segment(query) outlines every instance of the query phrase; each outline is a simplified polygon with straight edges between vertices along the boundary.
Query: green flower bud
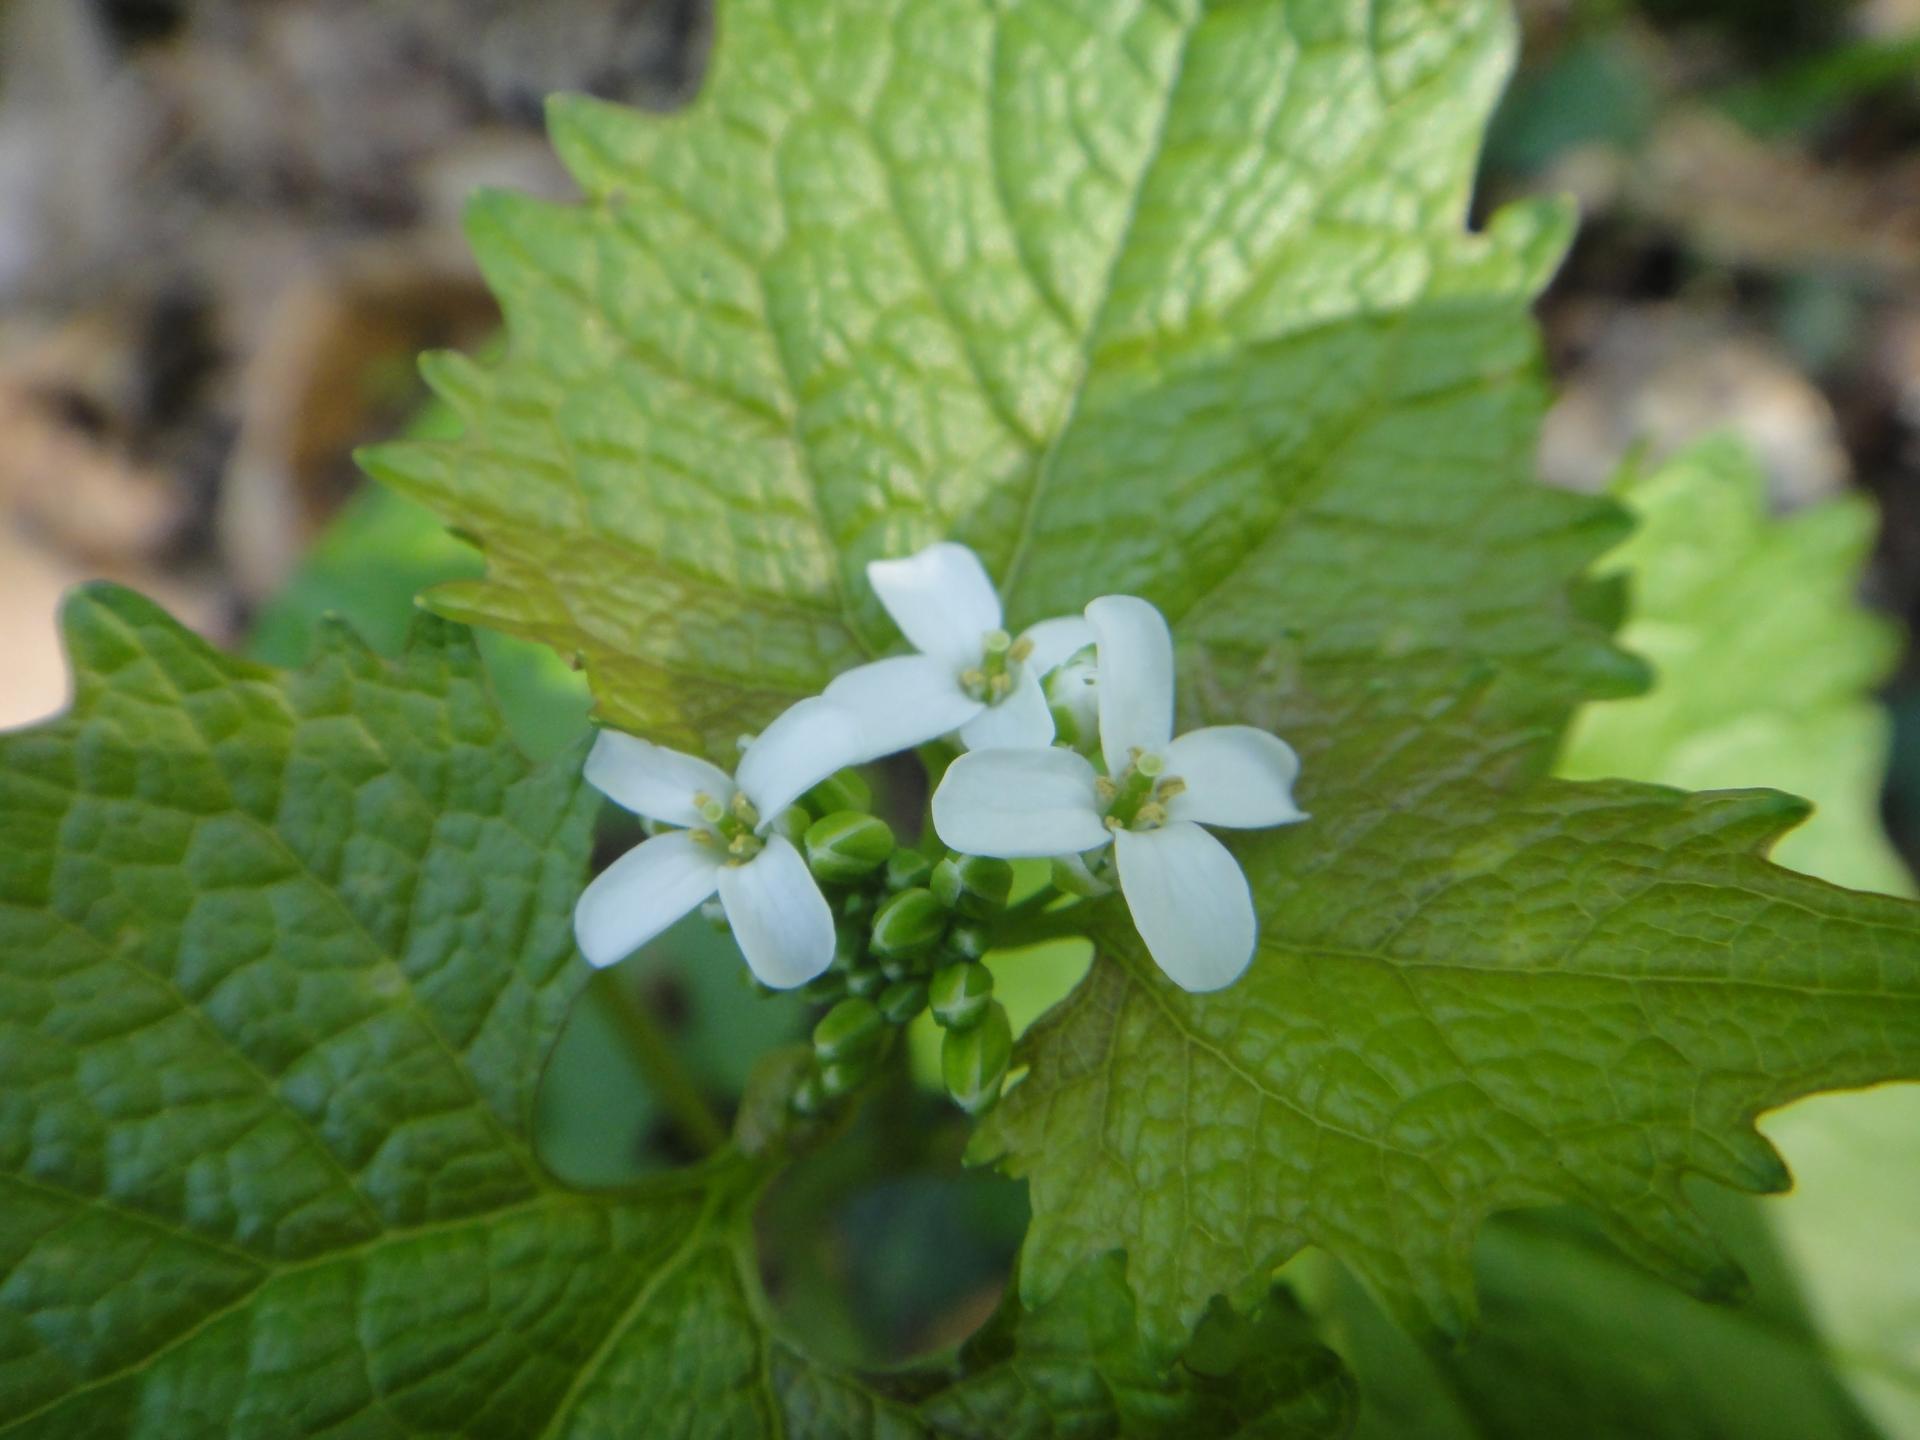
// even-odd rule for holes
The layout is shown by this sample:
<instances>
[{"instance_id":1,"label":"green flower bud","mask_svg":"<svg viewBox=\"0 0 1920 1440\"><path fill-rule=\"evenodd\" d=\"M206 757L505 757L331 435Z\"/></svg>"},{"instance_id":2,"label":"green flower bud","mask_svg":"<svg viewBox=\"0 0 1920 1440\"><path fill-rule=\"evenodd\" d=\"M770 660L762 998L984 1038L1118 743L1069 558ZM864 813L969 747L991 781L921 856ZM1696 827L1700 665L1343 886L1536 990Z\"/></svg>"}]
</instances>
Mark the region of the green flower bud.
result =
<instances>
[{"instance_id":1,"label":"green flower bud","mask_svg":"<svg viewBox=\"0 0 1920 1440\"><path fill-rule=\"evenodd\" d=\"M839 897L837 904L840 915L846 920L859 920L870 915L875 907L874 897L865 890L855 890Z\"/></svg>"},{"instance_id":2,"label":"green flower bud","mask_svg":"<svg viewBox=\"0 0 1920 1440\"><path fill-rule=\"evenodd\" d=\"M846 979L847 989L853 996L867 998L875 997L884 989L888 982L878 965L864 963L848 971Z\"/></svg>"},{"instance_id":3,"label":"green flower bud","mask_svg":"<svg viewBox=\"0 0 1920 1440\"><path fill-rule=\"evenodd\" d=\"M866 958L867 950L866 927L842 922L836 926L834 956L831 964L834 971L849 972L860 966Z\"/></svg>"},{"instance_id":4,"label":"green flower bud","mask_svg":"<svg viewBox=\"0 0 1920 1440\"><path fill-rule=\"evenodd\" d=\"M1005 1008L991 1001L981 1022L969 1030L947 1030L942 1047L942 1069L946 1087L953 1100L970 1115L979 1115L997 1103L1010 1061L1012 1041L1010 1025Z\"/></svg>"},{"instance_id":5,"label":"green flower bud","mask_svg":"<svg viewBox=\"0 0 1920 1440\"><path fill-rule=\"evenodd\" d=\"M850 997L839 1002L818 1022L813 1031L813 1047L824 1064L866 1055L878 1046L885 1028L881 1014L872 1001L864 998Z\"/></svg>"},{"instance_id":6,"label":"green flower bud","mask_svg":"<svg viewBox=\"0 0 1920 1440\"><path fill-rule=\"evenodd\" d=\"M947 939L947 947L950 952L967 959L979 960L991 946L991 934L987 927L975 921L963 921L951 927Z\"/></svg>"},{"instance_id":7,"label":"green flower bud","mask_svg":"<svg viewBox=\"0 0 1920 1440\"><path fill-rule=\"evenodd\" d=\"M830 969L803 987L801 993L806 1000L815 1004L830 1004L842 998L847 992L847 976L845 971Z\"/></svg>"},{"instance_id":8,"label":"green flower bud","mask_svg":"<svg viewBox=\"0 0 1920 1440\"><path fill-rule=\"evenodd\" d=\"M901 980L889 985L880 995L878 1001L879 1012L889 1024L904 1025L918 1015L927 1006L928 986L923 980Z\"/></svg>"},{"instance_id":9,"label":"green flower bud","mask_svg":"<svg viewBox=\"0 0 1920 1440\"><path fill-rule=\"evenodd\" d=\"M820 1082L823 1093L829 1099L835 1099L845 1096L864 1082L870 1072L870 1061L864 1057L859 1059L836 1062L823 1065L820 1071Z\"/></svg>"},{"instance_id":10,"label":"green flower bud","mask_svg":"<svg viewBox=\"0 0 1920 1440\"><path fill-rule=\"evenodd\" d=\"M880 958L878 965L883 976L891 983L911 978L924 972L926 965L926 956L888 956Z\"/></svg>"},{"instance_id":11,"label":"green flower bud","mask_svg":"<svg viewBox=\"0 0 1920 1440\"><path fill-rule=\"evenodd\" d=\"M826 816L838 811L870 811L872 803L871 789L863 777L853 770L842 770L827 778L805 794L800 803L815 816Z\"/></svg>"},{"instance_id":12,"label":"green flower bud","mask_svg":"<svg viewBox=\"0 0 1920 1440\"><path fill-rule=\"evenodd\" d=\"M897 891L924 886L933 869L933 861L922 852L908 847L903 847L896 850L887 863L887 884L890 889Z\"/></svg>"},{"instance_id":13,"label":"green flower bud","mask_svg":"<svg viewBox=\"0 0 1920 1440\"><path fill-rule=\"evenodd\" d=\"M930 892L920 887L896 893L884 903L874 917L871 933L871 948L880 957L910 958L925 955L942 939L948 924L948 914Z\"/></svg>"},{"instance_id":14,"label":"green flower bud","mask_svg":"<svg viewBox=\"0 0 1920 1440\"><path fill-rule=\"evenodd\" d=\"M826 1107L827 1097L818 1071L810 1071L795 1087L792 1098L792 1104L795 1111L804 1116L818 1115Z\"/></svg>"},{"instance_id":15,"label":"green flower bud","mask_svg":"<svg viewBox=\"0 0 1920 1440\"><path fill-rule=\"evenodd\" d=\"M930 1000L935 1020L949 1030L967 1030L980 1023L992 1003L993 977L986 967L976 962L964 962L945 966L934 974L930 987Z\"/></svg>"},{"instance_id":16,"label":"green flower bud","mask_svg":"<svg viewBox=\"0 0 1920 1440\"><path fill-rule=\"evenodd\" d=\"M886 823L874 816L850 810L840 810L816 821L805 831L803 845L810 869L817 880L830 884L853 884L882 867L895 848L894 836Z\"/></svg>"},{"instance_id":17,"label":"green flower bud","mask_svg":"<svg viewBox=\"0 0 1920 1440\"><path fill-rule=\"evenodd\" d=\"M933 869L929 886L938 899L949 908L974 917L992 916L1004 909L1013 883L1013 868L1008 861L985 857L952 855L943 860Z\"/></svg>"}]
</instances>

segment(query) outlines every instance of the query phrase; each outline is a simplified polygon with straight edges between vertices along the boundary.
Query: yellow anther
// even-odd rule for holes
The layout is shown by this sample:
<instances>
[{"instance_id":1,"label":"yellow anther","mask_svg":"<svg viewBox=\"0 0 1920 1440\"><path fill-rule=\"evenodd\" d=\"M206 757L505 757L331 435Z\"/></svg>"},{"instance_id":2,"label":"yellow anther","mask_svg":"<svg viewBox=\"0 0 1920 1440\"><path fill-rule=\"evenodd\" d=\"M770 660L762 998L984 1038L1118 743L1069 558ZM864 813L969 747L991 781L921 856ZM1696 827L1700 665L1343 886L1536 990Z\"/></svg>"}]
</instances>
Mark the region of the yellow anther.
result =
<instances>
[{"instance_id":1,"label":"yellow anther","mask_svg":"<svg viewBox=\"0 0 1920 1440\"><path fill-rule=\"evenodd\" d=\"M743 792L736 791L731 800L731 812L734 817L750 828L758 825L760 818L758 812Z\"/></svg>"},{"instance_id":2,"label":"yellow anther","mask_svg":"<svg viewBox=\"0 0 1920 1440\"><path fill-rule=\"evenodd\" d=\"M1024 662L1033 654L1035 647L1034 641L1029 637L1023 637L1014 643L1008 653L1010 660L1016 662Z\"/></svg>"},{"instance_id":3,"label":"yellow anther","mask_svg":"<svg viewBox=\"0 0 1920 1440\"><path fill-rule=\"evenodd\" d=\"M1168 777L1161 780L1156 787L1155 794L1157 800L1163 803L1169 801L1186 792L1188 787L1185 781L1178 777Z\"/></svg>"},{"instance_id":4,"label":"yellow anther","mask_svg":"<svg viewBox=\"0 0 1920 1440\"><path fill-rule=\"evenodd\" d=\"M1165 824L1168 817L1164 806L1154 801L1142 805L1136 815L1136 827L1146 829L1157 828Z\"/></svg>"},{"instance_id":5,"label":"yellow anther","mask_svg":"<svg viewBox=\"0 0 1920 1440\"><path fill-rule=\"evenodd\" d=\"M1110 815L1104 818L1105 827L1111 832L1118 833L1125 827L1118 817Z\"/></svg>"},{"instance_id":6,"label":"yellow anther","mask_svg":"<svg viewBox=\"0 0 1920 1440\"><path fill-rule=\"evenodd\" d=\"M1117 796L1119 792L1119 787L1112 779L1106 776L1097 776L1095 780L1096 796L1104 803L1111 803Z\"/></svg>"},{"instance_id":7,"label":"yellow anther","mask_svg":"<svg viewBox=\"0 0 1920 1440\"><path fill-rule=\"evenodd\" d=\"M1013 681L1011 676L1003 672L992 677L988 685L989 695L994 702L1005 698L1011 691L1013 687Z\"/></svg>"}]
</instances>

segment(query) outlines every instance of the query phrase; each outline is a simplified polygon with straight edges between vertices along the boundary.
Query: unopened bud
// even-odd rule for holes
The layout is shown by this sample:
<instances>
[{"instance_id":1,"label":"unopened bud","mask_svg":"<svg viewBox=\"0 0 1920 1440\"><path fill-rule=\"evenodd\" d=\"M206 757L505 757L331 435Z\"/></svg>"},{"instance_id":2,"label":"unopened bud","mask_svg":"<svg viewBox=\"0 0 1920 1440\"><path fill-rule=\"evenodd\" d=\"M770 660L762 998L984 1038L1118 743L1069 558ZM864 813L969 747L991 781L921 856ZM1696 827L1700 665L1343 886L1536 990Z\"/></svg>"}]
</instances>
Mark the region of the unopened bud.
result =
<instances>
[{"instance_id":1,"label":"unopened bud","mask_svg":"<svg viewBox=\"0 0 1920 1440\"><path fill-rule=\"evenodd\" d=\"M839 1002L818 1022L813 1031L813 1047L823 1063L831 1063L869 1054L877 1048L886 1028L881 1013L871 1000L852 996Z\"/></svg>"},{"instance_id":2,"label":"unopened bud","mask_svg":"<svg viewBox=\"0 0 1920 1440\"><path fill-rule=\"evenodd\" d=\"M887 884L890 889L897 891L925 885L933 868L933 861L921 851L907 847L897 848L887 863Z\"/></svg>"},{"instance_id":3,"label":"unopened bud","mask_svg":"<svg viewBox=\"0 0 1920 1440\"><path fill-rule=\"evenodd\" d=\"M848 1094L865 1081L871 1068L866 1058L823 1064L819 1073L821 1089L828 1099L838 1099Z\"/></svg>"},{"instance_id":4,"label":"unopened bud","mask_svg":"<svg viewBox=\"0 0 1920 1440\"><path fill-rule=\"evenodd\" d=\"M992 1003L993 975L985 966L977 962L968 961L945 966L934 974L930 987L929 998L935 1020L943 1027L954 1030L967 1030L979 1023Z\"/></svg>"},{"instance_id":5,"label":"unopened bud","mask_svg":"<svg viewBox=\"0 0 1920 1440\"><path fill-rule=\"evenodd\" d=\"M872 950L881 957L917 957L927 953L943 938L949 919L946 911L929 891L922 887L900 891L884 903L874 917L870 938Z\"/></svg>"},{"instance_id":6,"label":"unopened bud","mask_svg":"<svg viewBox=\"0 0 1920 1440\"><path fill-rule=\"evenodd\" d=\"M886 823L875 816L851 810L841 810L814 822L805 832L803 844L809 867L816 879L829 884L852 884L873 873L883 865L895 849L894 837Z\"/></svg>"},{"instance_id":7,"label":"unopened bud","mask_svg":"<svg viewBox=\"0 0 1920 1440\"><path fill-rule=\"evenodd\" d=\"M916 980L903 980L889 985L878 997L878 1011L889 1024L904 1025L915 1017L926 1007L928 1000L928 987L925 982Z\"/></svg>"},{"instance_id":8,"label":"unopened bud","mask_svg":"<svg viewBox=\"0 0 1920 1440\"><path fill-rule=\"evenodd\" d=\"M952 927L947 936L947 950L953 954L967 959L978 960L991 948L992 934L986 926L976 921L963 920Z\"/></svg>"},{"instance_id":9,"label":"unopened bud","mask_svg":"<svg viewBox=\"0 0 1920 1440\"><path fill-rule=\"evenodd\" d=\"M842 770L820 782L804 795L800 803L815 816L825 816L841 810L869 811L872 804L871 788L863 777L853 770Z\"/></svg>"},{"instance_id":10,"label":"unopened bud","mask_svg":"<svg viewBox=\"0 0 1920 1440\"><path fill-rule=\"evenodd\" d=\"M827 1097L818 1071L812 1071L800 1080L794 1090L791 1102L795 1111L804 1116L815 1116L825 1108Z\"/></svg>"},{"instance_id":11,"label":"unopened bud","mask_svg":"<svg viewBox=\"0 0 1920 1440\"><path fill-rule=\"evenodd\" d=\"M978 1115L991 1108L998 1100L1011 1058L1012 1039L1010 1024L1004 1007L993 1001L980 1023L968 1030L948 1030L942 1044L942 1073L948 1092L957 1104L970 1115Z\"/></svg>"},{"instance_id":12,"label":"unopened bud","mask_svg":"<svg viewBox=\"0 0 1920 1440\"><path fill-rule=\"evenodd\" d=\"M866 935L865 928L856 924L843 923L836 925L834 957L831 963L834 971L849 972L861 965L866 957Z\"/></svg>"},{"instance_id":13,"label":"unopened bud","mask_svg":"<svg viewBox=\"0 0 1920 1440\"><path fill-rule=\"evenodd\" d=\"M946 858L934 867L929 884L934 895L949 908L970 916L983 917L999 913L1005 906L1012 887L1014 875L1012 865L1004 860L985 857L954 855Z\"/></svg>"}]
</instances>

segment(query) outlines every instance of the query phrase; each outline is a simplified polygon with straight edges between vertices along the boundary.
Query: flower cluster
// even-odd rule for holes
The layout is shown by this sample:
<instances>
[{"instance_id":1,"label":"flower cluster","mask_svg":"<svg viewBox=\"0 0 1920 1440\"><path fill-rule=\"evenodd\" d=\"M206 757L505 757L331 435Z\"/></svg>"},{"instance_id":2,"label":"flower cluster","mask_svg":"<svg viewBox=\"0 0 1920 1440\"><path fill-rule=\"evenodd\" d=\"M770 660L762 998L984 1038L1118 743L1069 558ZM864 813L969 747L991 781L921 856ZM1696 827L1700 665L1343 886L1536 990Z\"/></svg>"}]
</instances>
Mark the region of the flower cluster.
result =
<instances>
[{"instance_id":1,"label":"flower cluster","mask_svg":"<svg viewBox=\"0 0 1920 1440\"><path fill-rule=\"evenodd\" d=\"M1257 924L1249 886L1233 855L1206 828L1269 828L1305 819L1292 798L1299 760L1278 736L1241 725L1176 734L1173 638L1159 610L1136 596L1110 596L1011 636L992 583L971 549L949 542L867 567L876 595L916 651L849 670L745 743L734 777L703 760L605 730L587 759L586 779L661 830L601 874L580 897L575 932L590 963L610 965L713 898L757 979L833 1005L815 1032L815 1066L794 1098L809 1113L861 1083L900 1027L929 1005L946 1032L943 1056L950 1093L972 1112L996 1100L1010 1055L1010 1030L980 957L1014 932L1009 923L1119 890L1148 952L1172 981L1191 991L1215 991L1239 978L1254 954ZM948 766L932 798L932 822L945 857L898 845L848 768L951 736L964 752ZM1009 908L1014 860L1052 860L1053 885Z\"/></svg>"}]
</instances>

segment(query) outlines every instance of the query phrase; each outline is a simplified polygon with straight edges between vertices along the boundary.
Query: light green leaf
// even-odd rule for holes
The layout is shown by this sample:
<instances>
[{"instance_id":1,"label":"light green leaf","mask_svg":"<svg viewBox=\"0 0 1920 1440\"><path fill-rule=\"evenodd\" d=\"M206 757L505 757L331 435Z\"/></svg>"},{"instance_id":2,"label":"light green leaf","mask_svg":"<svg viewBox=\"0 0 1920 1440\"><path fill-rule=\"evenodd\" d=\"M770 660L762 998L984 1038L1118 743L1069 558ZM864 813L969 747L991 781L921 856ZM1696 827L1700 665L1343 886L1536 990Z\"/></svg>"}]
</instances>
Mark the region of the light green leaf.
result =
<instances>
[{"instance_id":1,"label":"light green leaf","mask_svg":"<svg viewBox=\"0 0 1920 1440\"><path fill-rule=\"evenodd\" d=\"M1434 739L1371 758L1308 753L1304 797L1314 823L1234 843L1260 898L1262 941L1250 975L1221 996L1187 996L1161 979L1119 914L1097 936L1103 955L1083 987L1027 1036L1028 1075L978 1136L977 1155L999 1155L1031 1181L1035 1218L1022 1266L1027 1297L1041 1300L1083 1256L1122 1243L1148 1327L1170 1344L1213 1296L1317 1243L1351 1266L1402 1318L1462 1331L1471 1307L1469 1249L1483 1219L1501 1210L1564 1201L1588 1206L1629 1254L1709 1292L1732 1292L1739 1280L1679 1188L1690 1171L1751 1191L1785 1188L1786 1170L1752 1125L1756 1114L1812 1091L1920 1073L1920 924L1907 903L1852 894L1772 868L1759 856L1806 807L1764 791L1696 797L1634 785L1546 783L1514 792L1486 782L1504 756L1475 748L1473 705L1433 718Z\"/></svg>"},{"instance_id":2,"label":"light green leaf","mask_svg":"<svg viewBox=\"0 0 1920 1440\"><path fill-rule=\"evenodd\" d=\"M1782 841L1773 857L1779 864L1856 888L1909 895L1913 884L1880 826L1879 807L1891 737L1890 720L1871 696L1891 672L1903 643L1894 626L1861 608L1856 594L1877 526L1872 504L1860 496L1832 502L1776 522L1768 516L1764 475L1741 442L1729 437L1706 442L1656 471L1627 477L1618 493L1640 519L1641 529L1602 562L1602 573L1630 577L1632 611L1620 642L1654 664L1658 684L1644 697L1589 706L1581 711L1557 770L1568 778L1618 777L1702 790L1766 784L1816 801L1814 816Z\"/></svg>"},{"instance_id":3,"label":"light green leaf","mask_svg":"<svg viewBox=\"0 0 1920 1440\"><path fill-rule=\"evenodd\" d=\"M952 535L983 553L1018 624L1124 589L1162 605L1184 651L1190 717L1270 724L1303 750L1312 824L1237 844L1262 896L1263 955L1241 987L1205 1001L1168 990L1117 917L1104 930L1108 958L1026 1049L1032 1071L984 1142L1032 1178L1037 1218L1022 1283L1033 1301L1056 1293L1082 1261L1124 1245L1148 1332L1170 1353L1214 1296L1317 1240L1350 1259L1399 1310L1457 1327L1467 1308L1467 1248L1485 1214L1557 1198L1584 1201L1643 1259L1732 1283L1678 1187L1691 1168L1757 1188L1784 1178L1752 1115L1804 1091L1912 1072L1920 1063L1914 914L1786 879L1757 856L1801 811L1774 796L1697 801L1625 786L1521 788L1545 768L1575 703L1632 688L1638 674L1581 615L1570 587L1621 531L1614 509L1528 484L1541 398L1527 305L1565 244L1564 214L1526 207L1464 232L1473 161L1512 46L1501 0L1180 0L1130 7L1093 0L729 0L701 101L669 120L576 100L554 108L555 140L589 199L572 209L495 196L476 208L472 234L510 325L499 365L438 358L428 374L467 429L457 441L378 451L370 466L484 547L487 577L437 592L439 608L583 656L604 715L628 729L713 750L893 637L860 583L862 562Z\"/></svg>"},{"instance_id":4,"label":"light green leaf","mask_svg":"<svg viewBox=\"0 0 1920 1440\"><path fill-rule=\"evenodd\" d=\"M1890 724L1871 694L1890 671L1899 638L1855 598L1876 525L1870 502L1852 497L1777 521L1768 518L1763 474L1749 450L1731 438L1707 442L1652 473L1626 477L1619 493L1641 518L1641 531L1603 564L1632 581L1633 611L1623 639L1658 665L1658 688L1646 699L1589 706L1577 719L1561 769L1697 787L1776 783L1816 802L1813 817L1775 850L1776 861L1841 884L1908 895L1912 882L1885 835L1878 809L1890 744ZM1910 1280L1920 1263L1920 1090L1905 1086L1806 1101L1764 1119L1764 1129L1793 1165L1795 1190L1765 1204L1765 1214L1792 1260L1841 1373L1891 1434L1920 1433L1920 1313Z\"/></svg>"},{"instance_id":5,"label":"light green leaf","mask_svg":"<svg viewBox=\"0 0 1920 1440\"><path fill-rule=\"evenodd\" d=\"M727 0L706 91L687 113L663 120L580 99L553 107L554 139L589 200L576 208L492 195L475 207L470 233L508 319L510 345L496 366L438 357L426 373L467 429L459 440L378 449L368 465L484 547L488 576L434 591L436 608L583 656L606 718L670 744L728 747L736 736L894 637L865 589L862 563L949 535L974 544L996 574L1016 626L1117 589L1145 595L1213 644L1269 674L1309 674L1324 706L1411 709L1497 663L1519 715L1556 721L1575 697L1631 679L1599 635L1569 615L1566 582L1620 531L1610 507L1523 486L1541 403L1527 303L1565 244L1567 216L1549 207L1505 212L1483 236L1462 231L1479 137L1511 56L1511 19L1502 0L1236 0L1114 5L1107 0Z\"/></svg>"},{"instance_id":6,"label":"light green leaf","mask_svg":"<svg viewBox=\"0 0 1920 1440\"><path fill-rule=\"evenodd\" d=\"M71 716L0 741L0 1435L40 1440L337 1437L926 1436L943 1428L930 1405L969 1372L946 1373L905 1399L813 1362L769 1326L750 1226L765 1174L734 1155L611 1197L562 1190L531 1153L527 1125L537 1075L581 975L567 927L599 798L579 783L577 757L533 768L511 742L465 635L435 621L391 664L329 625L308 668L285 674L219 656L136 596L103 587L77 597L65 620L79 686ZM1035 1435L1101 1382L1107 1351L1059 1341L1067 1310L1036 1333L1053 1338L1025 1369L1001 1411ZM1277 1372L1298 1381L1266 1396L1277 1434L1330 1435L1344 1423L1345 1383L1325 1353L1303 1349ZM1115 1434L1115 1410L1056 1433Z\"/></svg>"}]
</instances>

